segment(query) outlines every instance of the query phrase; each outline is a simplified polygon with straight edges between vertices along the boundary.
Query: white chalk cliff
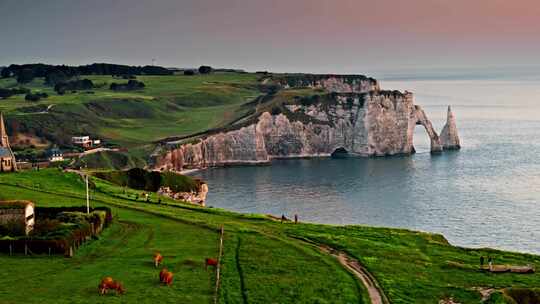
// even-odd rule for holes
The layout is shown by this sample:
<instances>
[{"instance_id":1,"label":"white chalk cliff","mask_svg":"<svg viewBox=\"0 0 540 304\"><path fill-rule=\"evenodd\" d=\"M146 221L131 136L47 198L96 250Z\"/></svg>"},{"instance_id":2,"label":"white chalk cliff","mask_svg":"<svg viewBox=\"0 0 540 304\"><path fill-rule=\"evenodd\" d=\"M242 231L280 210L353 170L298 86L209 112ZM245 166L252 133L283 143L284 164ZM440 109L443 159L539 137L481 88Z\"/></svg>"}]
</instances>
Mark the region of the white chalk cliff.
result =
<instances>
[{"instance_id":1,"label":"white chalk cliff","mask_svg":"<svg viewBox=\"0 0 540 304\"><path fill-rule=\"evenodd\" d=\"M323 88L328 92L320 96L300 98L294 102L284 103L282 113L262 112L249 124L230 130L207 135L185 142L181 141L164 144L154 153L153 169L181 171L187 169L238 164L267 163L276 158L310 157L329 156L338 149L354 156L384 156L414 153L413 138L415 125L422 125L431 139L431 152L438 153L445 149L459 149L459 140L453 115L449 109L449 121L440 139L422 108L414 103L413 94L409 92L402 93L398 91L381 91L374 80L365 78L359 79L343 79L338 76L330 76L312 79L297 86ZM290 83L281 83L282 87L291 87Z\"/></svg>"}]
</instances>

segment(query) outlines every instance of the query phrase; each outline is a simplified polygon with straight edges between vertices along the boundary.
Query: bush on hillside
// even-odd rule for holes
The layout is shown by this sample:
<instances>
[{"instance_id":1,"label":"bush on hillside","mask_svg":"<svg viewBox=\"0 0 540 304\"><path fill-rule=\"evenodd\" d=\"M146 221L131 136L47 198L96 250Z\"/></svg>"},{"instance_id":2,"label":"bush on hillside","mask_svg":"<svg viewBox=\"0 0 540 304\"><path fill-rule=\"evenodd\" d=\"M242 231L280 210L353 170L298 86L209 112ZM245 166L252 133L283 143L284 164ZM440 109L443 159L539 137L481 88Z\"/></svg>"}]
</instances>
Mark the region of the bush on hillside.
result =
<instances>
[{"instance_id":1,"label":"bush on hillside","mask_svg":"<svg viewBox=\"0 0 540 304\"><path fill-rule=\"evenodd\" d=\"M212 72L213 71L212 67L208 66L203 66L205 65L201 66L200 65L199 70L198 68L200 74L208 74Z\"/></svg>"},{"instance_id":2,"label":"bush on hillside","mask_svg":"<svg viewBox=\"0 0 540 304\"><path fill-rule=\"evenodd\" d=\"M144 89L145 85L144 83L136 80L129 80L126 84L111 83L110 88L111 90L116 91L127 91Z\"/></svg>"},{"instance_id":3,"label":"bush on hillside","mask_svg":"<svg viewBox=\"0 0 540 304\"><path fill-rule=\"evenodd\" d=\"M25 100L30 101L36 102L43 98L47 98L48 96L48 94L46 93L33 93L35 94L30 93L25 95Z\"/></svg>"},{"instance_id":4,"label":"bush on hillside","mask_svg":"<svg viewBox=\"0 0 540 304\"><path fill-rule=\"evenodd\" d=\"M187 76L191 76L195 75L195 71L191 70L184 70L183 74Z\"/></svg>"},{"instance_id":5,"label":"bush on hillside","mask_svg":"<svg viewBox=\"0 0 540 304\"><path fill-rule=\"evenodd\" d=\"M25 94L29 94L30 92L30 90L25 88L21 88L7 89L0 88L0 98L6 98L10 97L14 95Z\"/></svg>"},{"instance_id":6,"label":"bush on hillside","mask_svg":"<svg viewBox=\"0 0 540 304\"><path fill-rule=\"evenodd\" d=\"M170 172L165 172L161 173L156 171L149 171L139 168L135 168L127 171L118 171L98 172L94 175L98 177L120 186L128 187L134 189L154 192L158 191L160 187L167 187L176 192L184 192L197 191L199 187L199 181L187 176Z\"/></svg>"},{"instance_id":7,"label":"bush on hillside","mask_svg":"<svg viewBox=\"0 0 540 304\"><path fill-rule=\"evenodd\" d=\"M88 90L92 89L94 86L92 81L88 79L84 79L80 80L77 80L66 82L59 83L54 86L54 89L58 94L62 95L67 91Z\"/></svg>"}]
</instances>

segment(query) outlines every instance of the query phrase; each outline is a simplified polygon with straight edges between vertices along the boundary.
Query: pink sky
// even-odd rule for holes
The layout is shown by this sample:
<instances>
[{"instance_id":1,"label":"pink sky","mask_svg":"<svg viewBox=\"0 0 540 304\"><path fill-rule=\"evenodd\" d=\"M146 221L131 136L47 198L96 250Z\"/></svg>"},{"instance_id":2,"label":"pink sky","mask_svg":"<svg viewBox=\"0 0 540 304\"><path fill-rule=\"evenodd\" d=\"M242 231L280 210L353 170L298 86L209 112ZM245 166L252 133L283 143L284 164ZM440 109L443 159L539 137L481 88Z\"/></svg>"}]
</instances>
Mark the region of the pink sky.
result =
<instances>
[{"instance_id":1,"label":"pink sky","mask_svg":"<svg viewBox=\"0 0 540 304\"><path fill-rule=\"evenodd\" d=\"M136 64L147 64L154 56L159 64L171 66L196 66L204 63L219 66L288 71L337 72L360 72L371 69L399 67L454 67L516 65L537 65L540 51L540 1L526 0L306 0L166 0L155 1L127 0L108 1L104 0L85 1L54 0L39 2L24 0L5 0L0 3L0 38L8 43L0 49L0 63L42 61L56 63L82 63L102 61Z\"/></svg>"}]
</instances>

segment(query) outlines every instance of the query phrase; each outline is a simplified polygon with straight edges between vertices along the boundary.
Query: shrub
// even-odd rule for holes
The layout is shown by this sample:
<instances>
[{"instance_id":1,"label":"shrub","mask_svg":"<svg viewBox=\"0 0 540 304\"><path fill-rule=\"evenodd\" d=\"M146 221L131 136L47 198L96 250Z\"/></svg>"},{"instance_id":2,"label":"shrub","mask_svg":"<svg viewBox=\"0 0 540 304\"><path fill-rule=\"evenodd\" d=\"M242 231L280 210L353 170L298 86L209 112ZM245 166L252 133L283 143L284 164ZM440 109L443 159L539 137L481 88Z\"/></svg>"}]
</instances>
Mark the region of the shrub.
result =
<instances>
[{"instance_id":1,"label":"shrub","mask_svg":"<svg viewBox=\"0 0 540 304\"><path fill-rule=\"evenodd\" d=\"M110 88L111 90L116 91L127 91L143 89L146 85L144 83L136 80L129 80L126 84L111 83Z\"/></svg>"},{"instance_id":2,"label":"shrub","mask_svg":"<svg viewBox=\"0 0 540 304\"><path fill-rule=\"evenodd\" d=\"M191 76L195 75L195 71L191 70L184 70L183 74L187 76Z\"/></svg>"},{"instance_id":3,"label":"shrub","mask_svg":"<svg viewBox=\"0 0 540 304\"><path fill-rule=\"evenodd\" d=\"M25 96L25 100L30 101L38 102L41 98L47 98L48 96L48 94L46 93L33 93L35 94L30 93Z\"/></svg>"},{"instance_id":4,"label":"shrub","mask_svg":"<svg viewBox=\"0 0 540 304\"><path fill-rule=\"evenodd\" d=\"M99 178L104 179L121 186L128 186L129 188L154 192L158 191L160 187L165 186L176 192L184 192L197 191L199 187L199 181L187 176L171 172L165 172L149 171L139 168L134 168L127 171L120 171L98 172L94 174Z\"/></svg>"},{"instance_id":5,"label":"shrub","mask_svg":"<svg viewBox=\"0 0 540 304\"><path fill-rule=\"evenodd\" d=\"M39 237L43 237L57 230L58 230L59 227L61 223L58 219L52 219L44 218L37 221L35 223L34 228L32 232L31 233L32 236Z\"/></svg>"},{"instance_id":6,"label":"shrub","mask_svg":"<svg viewBox=\"0 0 540 304\"><path fill-rule=\"evenodd\" d=\"M84 79L80 80L77 80L66 82L57 83L54 87L54 90L60 95L62 95L67 91L88 90L91 90L94 86L92 81L88 79Z\"/></svg>"},{"instance_id":7,"label":"shrub","mask_svg":"<svg viewBox=\"0 0 540 304\"><path fill-rule=\"evenodd\" d=\"M29 94L30 92L30 90L26 88L22 88L6 89L0 88L0 98L6 98L10 97L14 95L25 94Z\"/></svg>"},{"instance_id":8,"label":"shrub","mask_svg":"<svg viewBox=\"0 0 540 304\"><path fill-rule=\"evenodd\" d=\"M17 236L24 236L25 234L25 226L23 222L18 220L8 220L5 224L0 226L0 234L14 237Z\"/></svg>"},{"instance_id":9,"label":"shrub","mask_svg":"<svg viewBox=\"0 0 540 304\"><path fill-rule=\"evenodd\" d=\"M212 67L208 66L203 66L205 65L201 66L200 65L199 70L198 68L200 74L208 74L212 72L213 71Z\"/></svg>"}]
</instances>

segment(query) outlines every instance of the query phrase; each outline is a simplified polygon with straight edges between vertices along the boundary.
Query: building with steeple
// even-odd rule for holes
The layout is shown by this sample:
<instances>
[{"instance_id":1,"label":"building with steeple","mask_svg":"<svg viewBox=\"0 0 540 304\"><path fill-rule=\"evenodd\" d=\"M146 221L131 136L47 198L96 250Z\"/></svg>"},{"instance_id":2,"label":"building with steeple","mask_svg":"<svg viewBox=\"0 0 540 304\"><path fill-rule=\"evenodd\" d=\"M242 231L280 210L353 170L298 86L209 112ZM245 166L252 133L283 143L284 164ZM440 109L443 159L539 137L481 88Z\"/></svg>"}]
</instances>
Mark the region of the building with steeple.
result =
<instances>
[{"instance_id":1,"label":"building with steeple","mask_svg":"<svg viewBox=\"0 0 540 304\"><path fill-rule=\"evenodd\" d=\"M15 157L10 147L9 143L9 139L7 135L2 113L0 111L0 172L13 172L17 170Z\"/></svg>"}]
</instances>

